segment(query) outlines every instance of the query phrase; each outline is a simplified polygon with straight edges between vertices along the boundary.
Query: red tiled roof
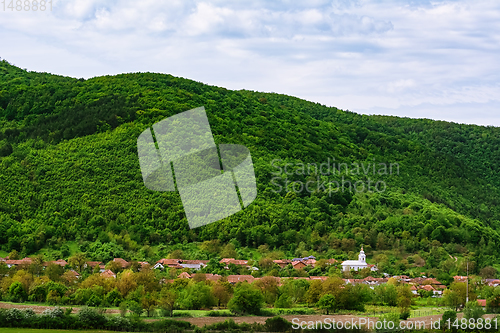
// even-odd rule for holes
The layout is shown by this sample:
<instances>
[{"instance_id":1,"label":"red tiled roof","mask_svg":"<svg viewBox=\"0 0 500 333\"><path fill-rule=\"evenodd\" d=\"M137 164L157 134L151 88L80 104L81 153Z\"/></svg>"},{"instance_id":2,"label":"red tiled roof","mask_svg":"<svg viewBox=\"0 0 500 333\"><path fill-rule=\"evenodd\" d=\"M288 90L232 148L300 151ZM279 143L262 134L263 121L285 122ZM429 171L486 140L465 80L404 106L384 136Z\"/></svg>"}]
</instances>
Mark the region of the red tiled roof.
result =
<instances>
[{"instance_id":1,"label":"red tiled roof","mask_svg":"<svg viewBox=\"0 0 500 333\"><path fill-rule=\"evenodd\" d=\"M178 277L179 278L185 278L189 279L193 277L188 273L186 272L183 272L179 274Z\"/></svg>"},{"instance_id":2,"label":"red tiled roof","mask_svg":"<svg viewBox=\"0 0 500 333\"><path fill-rule=\"evenodd\" d=\"M205 276L207 280L216 281L220 279L221 279L222 276L217 274L205 274Z\"/></svg>"},{"instance_id":3,"label":"red tiled roof","mask_svg":"<svg viewBox=\"0 0 500 333\"><path fill-rule=\"evenodd\" d=\"M105 270L107 271L102 272L100 275L105 278L116 278L116 274L114 273L110 270Z\"/></svg>"},{"instance_id":4,"label":"red tiled roof","mask_svg":"<svg viewBox=\"0 0 500 333\"><path fill-rule=\"evenodd\" d=\"M85 263L93 269L96 265L99 265L103 263L99 261L89 261Z\"/></svg>"},{"instance_id":5,"label":"red tiled roof","mask_svg":"<svg viewBox=\"0 0 500 333\"><path fill-rule=\"evenodd\" d=\"M237 260L233 258L223 258L220 262L220 263L228 265L230 264L239 265L248 265L248 260Z\"/></svg>"},{"instance_id":6,"label":"red tiled roof","mask_svg":"<svg viewBox=\"0 0 500 333\"><path fill-rule=\"evenodd\" d=\"M208 260L181 260L180 262L183 264L194 264L192 265L199 264L206 264L210 261Z\"/></svg>"},{"instance_id":7,"label":"red tiled roof","mask_svg":"<svg viewBox=\"0 0 500 333\"><path fill-rule=\"evenodd\" d=\"M246 281L249 283L251 283L253 282L255 278L253 276L249 275L229 275L227 278L228 282L233 283L241 282Z\"/></svg>"},{"instance_id":8,"label":"red tiled roof","mask_svg":"<svg viewBox=\"0 0 500 333\"><path fill-rule=\"evenodd\" d=\"M486 307L486 299L477 299L478 305L484 307Z\"/></svg>"},{"instance_id":9,"label":"red tiled roof","mask_svg":"<svg viewBox=\"0 0 500 333\"><path fill-rule=\"evenodd\" d=\"M58 265L63 267L67 265L68 264L65 260L61 259L57 259L59 260L46 262L42 265L46 266L50 266L48 265L53 264Z\"/></svg>"},{"instance_id":10,"label":"red tiled roof","mask_svg":"<svg viewBox=\"0 0 500 333\"><path fill-rule=\"evenodd\" d=\"M114 258L113 260L114 262L118 262L121 266L123 268L127 267L130 264L127 261L121 258Z\"/></svg>"},{"instance_id":11,"label":"red tiled roof","mask_svg":"<svg viewBox=\"0 0 500 333\"><path fill-rule=\"evenodd\" d=\"M4 262L8 265L28 265L32 264L32 259L30 258L25 258L21 260L7 260Z\"/></svg>"},{"instance_id":12,"label":"red tiled roof","mask_svg":"<svg viewBox=\"0 0 500 333\"><path fill-rule=\"evenodd\" d=\"M181 261L180 259L162 259L156 262L161 264L161 265L173 268L183 268L183 267L179 265Z\"/></svg>"}]
</instances>

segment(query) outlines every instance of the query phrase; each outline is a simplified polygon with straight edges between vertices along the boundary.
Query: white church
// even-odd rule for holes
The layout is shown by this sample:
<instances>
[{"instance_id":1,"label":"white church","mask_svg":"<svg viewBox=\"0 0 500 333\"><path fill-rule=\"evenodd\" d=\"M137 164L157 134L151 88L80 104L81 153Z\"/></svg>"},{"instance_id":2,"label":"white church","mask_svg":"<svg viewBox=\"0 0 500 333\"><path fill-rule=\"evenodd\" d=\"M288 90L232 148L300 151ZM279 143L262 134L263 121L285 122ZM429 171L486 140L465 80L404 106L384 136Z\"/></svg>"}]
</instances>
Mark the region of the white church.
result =
<instances>
[{"instance_id":1,"label":"white church","mask_svg":"<svg viewBox=\"0 0 500 333\"><path fill-rule=\"evenodd\" d=\"M361 249L359 256L358 254L358 260L347 260L342 262L342 267L343 271L348 271L353 270L357 271L369 267L372 271L376 271L377 269L375 265L368 265L366 262L366 256L363 250L362 246Z\"/></svg>"}]
</instances>

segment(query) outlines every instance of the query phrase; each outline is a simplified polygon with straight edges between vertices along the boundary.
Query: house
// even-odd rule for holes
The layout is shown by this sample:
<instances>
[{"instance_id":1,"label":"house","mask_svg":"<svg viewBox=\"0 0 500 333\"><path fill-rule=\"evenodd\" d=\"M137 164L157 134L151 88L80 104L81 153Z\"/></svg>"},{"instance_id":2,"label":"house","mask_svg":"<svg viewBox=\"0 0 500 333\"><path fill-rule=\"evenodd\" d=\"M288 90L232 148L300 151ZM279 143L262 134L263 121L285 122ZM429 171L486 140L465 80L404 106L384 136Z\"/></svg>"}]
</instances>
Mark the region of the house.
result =
<instances>
[{"instance_id":1,"label":"house","mask_svg":"<svg viewBox=\"0 0 500 333\"><path fill-rule=\"evenodd\" d=\"M191 279L192 277L189 273L185 272L183 272L179 274L178 277L179 278L185 279L183 278Z\"/></svg>"},{"instance_id":2,"label":"house","mask_svg":"<svg viewBox=\"0 0 500 333\"><path fill-rule=\"evenodd\" d=\"M80 274L74 270L69 270L67 274L78 279L80 278Z\"/></svg>"},{"instance_id":3,"label":"house","mask_svg":"<svg viewBox=\"0 0 500 333\"><path fill-rule=\"evenodd\" d=\"M162 259L158 261L157 262L153 267L155 269L162 269L162 270L167 267L172 268L180 269L184 268L180 265L181 260L179 259Z\"/></svg>"},{"instance_id":4,"label":"house","mask_svg":"<svg viewBox=\"0 0 500 333\"><path fill-rule=\"evenodd\" d=\"M113 262L115 262L119 263L122 268L126 268L131 264L125 260L121 258L115 258L114 257Z\"/></svg>"},{"instance_id":5,"label":"house","mask_svg":"<svg viewBox=\"0 0 500 333\"><path fill-rule=\"evenodd\" d=\"M479 303L477 304L482 307L486 307L486 299L479 299L475 300Z\"/></svg>"},{"instance_id":6,"label":"house","mask_svg":"<svg viewBox=\"0 0 500 333\"><path fill-rule=\"evenodd\" d=\"M369 276L363 279L363 283L371 286L380 285L385 283L389 280L385 278L375 278L371 276Z\"/></svg>"},{"instance_id":7,"label":"house","mask_svg":"<svg viewBox=\"0 0 500 333\"><path fill-rule=\"evenodd\" d=\"M21 260L6 260L5 263L6 264L8 268L21 266L24 265L28 265L32 264L32 259L30 258L25 258Z\"/></svg>"},{"instance_id":8,"label":"house","mask_svg":"<svg viewBox=\"0 0 500 333\"><path fill-rule=\"evenodd\" d=\"M415 295L419 294L418 293L417 289L413 284L410 288L411 292Z\"/></svg>"},{"instance_id":9,"label":"house","mask_svg":"<svg viewBox=\"0 0 500 333\"><path fill-rule=\"evenodd\" d=\"M207 280L216 281L220 280L222 277L221 275L215 274L205 274L205 276Z\"/></svg>"},{"instance_id":10,"label":"house","mask_svg":"<svg viewBox=\"0 0 500 333\"><path fill-rule=\"evenodd\" d=\"M64 267L69 264L64 260L62 259L57 259L59 260L46 262L42 265L46 267L52 264L58 265L62 267Z\"/></svg>"},{"instance_id":11,"label":"house","mask_svg":"<svg viewBox=\"0 0 500 333\"><path fill-rule=\"evenodd\" d=\"M88 267L92 270L93 270L96 265L99 265L103 263L99 261L89 261L84 264L84 269Z\"/></svg>"},{"instance_id":12,"label":"house","mask_svg":"<svg viewBox=\"0 0 500 333\"><path fill-rule=\"evenodd\" d=\"M116 274L114 273L110 270L105 270L107 271L102 272L100 275L105 278L116 278Z\"/></svg>"},{"instance_id":13,"label":"house","mask_svg":"<svg viewBox=\"0 0 500 333\"><path fill-rule=\"evenodd\" d=\"M312 280L319 280L326 281L328 278L328 276L310 276L309 279Z\"/></svg>"},{"instance_id":14,"label":"house","mask_svg":"<svg viewBox=\"0 0 500 333\"><path fill-rule=\"evenodd\" d=\"M180 261L179 265L184 268L188 268L194 270L198 270L204 267L208 264L209 261L207 260L180 260Z\"/></svg>"},{"instance_id":15,"label":"house","mask_svg":"<svg viewBox=\"0 0 500 333\"><path fill-rule=\"evenodd\" d=\"M281 267L279 268L285 268L287 265L292 263L292 261L288 259L283 259L281 260L273 260L273 262L279 266Z\"/></svg>"},{"instance_id":16,"label":"house","mask_svg":"<svg viewBox=\"0 0 500 333\"><path fill-rule=\"evenodd\" d=\"M220 260L221 265L222 264L225 264L226 268L229 264L233 264L239 266L247 266L248 264L248 260L237 260L233 258L224 258Z\"/></svg>"},{"instance_id":17,"label":"house","mask_svg":"<svg viewBox=\"0 0 500 333\"><path fill-rule=\"evenodd\" d=\"M485 279L485 284L487 284L487 285L492 287L496 287L500 285L500 280L498 279Z\"/></svg>"},{"instance_id":18,"label":"house","mask_svg":"<svg viewBox=\"0 0 500 333\"><path fill-rule=\"evenodd\" d=\"M427 291L432 291L433 295L433 297L436 297L442 295L442 290L437 290L431 285L422 285L417 288L420 289Z\"/></svg>"},{"instance_id":19,"label":"house","mask_svg":"<svg viewBox=\"0 0 500 333\"><path fill-rule=\"evenodd\" d=\"M302 261L292 261L292 265L294 269L303 269L308 266Z\"/></svg>"},{"instance_id":20,"label":"house","mask_svg":"<svg viewBox=\"0 0 500 333\"><path fill-rule=\"evenodd\" d=\"M249 275L229 275L227 278L228 282L232 284L235 284L239 282L247 281L248 283L252 283L255 279L253 276Z\"/></svg>"},{"instance_id":21,"label":"house","mask_svg":"<svg viewBox=\"0 0 500 333\"><path fill-rule=\"evenodd\" d=\"M455 282L461 282L465 283L467 280L468 279L467 276L455 276L453 277Z\"/></svg>"}]
</instances>

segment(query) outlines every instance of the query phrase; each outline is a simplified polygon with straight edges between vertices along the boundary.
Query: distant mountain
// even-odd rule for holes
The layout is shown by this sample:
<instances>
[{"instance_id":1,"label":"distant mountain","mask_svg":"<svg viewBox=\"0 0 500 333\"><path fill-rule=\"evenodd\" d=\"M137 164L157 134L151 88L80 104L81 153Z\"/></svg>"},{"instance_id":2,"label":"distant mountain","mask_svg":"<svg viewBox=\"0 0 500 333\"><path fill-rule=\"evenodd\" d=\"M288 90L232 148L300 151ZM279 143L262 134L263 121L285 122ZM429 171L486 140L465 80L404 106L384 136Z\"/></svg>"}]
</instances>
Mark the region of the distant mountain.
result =
<instances>
[{"instance_id":1,"label":"distant mountain","mask_svg":"<svg viewBox=\"0 0 500 333\"><path fill-rule=\"evenodd\" d=\"M435 267L449 256L469 252L469 258L477 263L476 268L500 264L497 254L500 243L500 128L418 119L361 115L284 95L247 91L233 91L165 74L137 73L98 77L86 80L25 71L2 60L0 64L0 245L5 253L15 249L28 256L44 248L58 249L68 241L78 241L83 248L96 245L96 241L114 244L130 256L144 245L187 243L219 238L224 244L230 241L239 246L257 247L264 244L291 254L313 253L328 256L357 251L362 244L367 252L387 250L425 254L427 265ZM159 120L199 106L205 106L216 143L242 144L250 149L257 177L258 197L248 208L224 220L190 230L177 192L151 192L143 184L137 156L136 139L141 132ZM346 191L329 192L328 183L336 190L335 182L357 184L358 193ZM287 192L284 185L293 182L297 191ZM333 163L338 171L327 175L327 163L331 173ZM367 191L369 181L372 192Z\"/></svg>"}]
</instances>

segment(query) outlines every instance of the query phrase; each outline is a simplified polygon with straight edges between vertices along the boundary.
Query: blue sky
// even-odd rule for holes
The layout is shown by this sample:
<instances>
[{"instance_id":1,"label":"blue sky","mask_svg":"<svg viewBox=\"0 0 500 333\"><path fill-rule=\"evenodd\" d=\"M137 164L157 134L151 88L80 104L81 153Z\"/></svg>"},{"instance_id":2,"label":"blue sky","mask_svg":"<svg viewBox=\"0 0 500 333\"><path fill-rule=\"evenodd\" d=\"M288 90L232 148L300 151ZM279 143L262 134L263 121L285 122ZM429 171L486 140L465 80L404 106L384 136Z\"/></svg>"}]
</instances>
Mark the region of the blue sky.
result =
<instances>
[{"instance_id":1,"label":"blue sky","mask_svg":"<svg viewBox=\"0 0 500 333\"><path fill-rule=\"evenodd\" d=\"M252 1L128 0L53 0L53 11L25 12L0 8L0 57L22 68L76 77L88 77L129 72L156 72L167 73L231 89L245 89L288 94L323 104L366 114L387 114L408 117L427 118L500 127L500 0L453 1L367 0Z\"/></svg>"}]
</instances>

